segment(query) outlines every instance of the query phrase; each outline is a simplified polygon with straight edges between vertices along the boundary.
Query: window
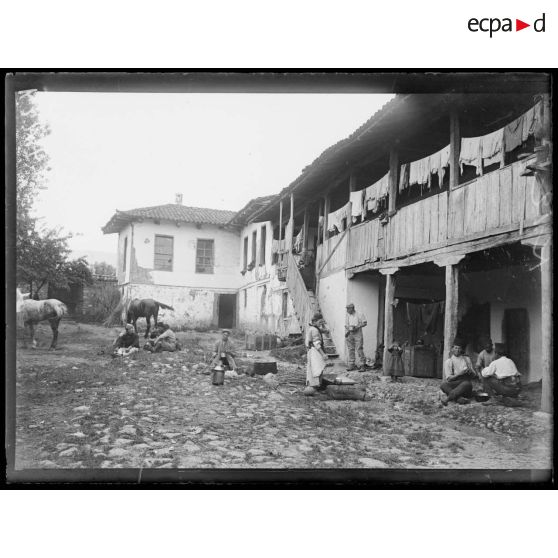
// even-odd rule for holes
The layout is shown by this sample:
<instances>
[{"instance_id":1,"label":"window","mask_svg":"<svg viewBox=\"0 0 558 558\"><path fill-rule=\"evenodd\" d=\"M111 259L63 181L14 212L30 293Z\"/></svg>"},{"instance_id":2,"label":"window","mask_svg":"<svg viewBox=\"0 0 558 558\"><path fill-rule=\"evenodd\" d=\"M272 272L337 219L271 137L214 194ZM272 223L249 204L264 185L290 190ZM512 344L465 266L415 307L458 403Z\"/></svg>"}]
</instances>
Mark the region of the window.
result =
<instances>
[{"instance_id":1,"label":"window","mask_svg":"<svg viewBox=\"0 0 558 558\"><path fill-rule=\"evenodd\" d=\"M123 254L122 271L125 272L126 270L127 250L127 237L125 237L124 241Z\"/></svg>"},{"instance_id":2,"label":"window","mask_svg":"<svg viewBox=\"0 0 558 558\"><path fill-rule=\"evenodd\" d=\"M287 291L282 292L282 317L287 319L288 315L288 296L289 296Z\"/></svg>"},{"instance_id":3,"label":"window","mask_svg":"<svg viewBox=\"0 0 558 558\"><path fill-rule=\"evenodd\" d=\"M261 228L260 241L260 257L259 264L261 265L265 265L266 261L266 226L262 226Z\"/></svg>"},{"instance_id":4,"label":"window","mask_svg":"<svg viewBox=\"0 0 558 558\"><path fill-rule=\"evenodd\" d=\"M255 266L256 261L257 249L257 231L252 232L252 254L251 261Z\"/></svg>"},{"instance_id":5,"label":"window","mask_svg":"<svg viewBox=\"0 0 558 558\"><path fill-rule=\"evenodd\" d=\"M197 239L196 262L196 273L207 273L211 274L214 273L214 239Z\"/></svg>"},{"instance_id":6,"label":"window","mask_svg":"<svg viewBox=\"0 0 558 558\"><path fill-rule=\"evenodd\" d=\"M171 236L155 235L154 260L154 269L164 271L173 271L173 237Z\"/></svg>"},{"instance_id":7,"label":"window","mask_svg":"<svg viewBox=\"0 0 558 558\"><path fill-rule=\"evenodd\" d=\"M248 237L244 237L243 257L243 270L247 270L248 260L247 262L248 254Z\"/></svg>"}]
</instances>

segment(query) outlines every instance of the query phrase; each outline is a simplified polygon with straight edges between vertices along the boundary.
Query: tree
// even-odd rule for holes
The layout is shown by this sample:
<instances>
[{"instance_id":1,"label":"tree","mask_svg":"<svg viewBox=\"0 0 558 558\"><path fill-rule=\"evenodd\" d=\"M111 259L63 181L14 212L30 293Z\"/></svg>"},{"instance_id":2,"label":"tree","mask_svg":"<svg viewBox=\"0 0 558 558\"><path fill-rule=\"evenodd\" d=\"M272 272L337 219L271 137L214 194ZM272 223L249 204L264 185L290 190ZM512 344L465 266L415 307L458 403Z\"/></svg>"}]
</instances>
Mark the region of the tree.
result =
<instances>
[{"instance_id":1,"label":"tree","mask_svg":"<svg viewBox=\"0 0 558 558\"><path fill-rule=\"evenodd\" d=\"M115 267L108 263L103 261L104 262L95 262L93 265L93 270L94 274L99 275L112 276L116 277L116 271Z\"/></svg>"},{"instance_id":2,"label":"tree","mask_svg":"<svg viewBox=\"0 0 558 558\"><path fill-rule=\"evenodd\" d=\"M68 244L71 234L63 234L62 229L50 229L40 228L38 220L33 214L33 205L40 190L46 188L47 173L51 169L48 165L49 158L42 144L42 140L50 133L49 127L40 121L38 108L34 102L34 92L23 92L16 97L16 208L17 214L16 237L16 250L17 254L16 277L18 283L28 285L31 296L39 291L47 282L57 287L68 288L70 284L83 284L92 281L92 276L86 259L68 261L70 250Z\"/></svg>"}]
</instances>

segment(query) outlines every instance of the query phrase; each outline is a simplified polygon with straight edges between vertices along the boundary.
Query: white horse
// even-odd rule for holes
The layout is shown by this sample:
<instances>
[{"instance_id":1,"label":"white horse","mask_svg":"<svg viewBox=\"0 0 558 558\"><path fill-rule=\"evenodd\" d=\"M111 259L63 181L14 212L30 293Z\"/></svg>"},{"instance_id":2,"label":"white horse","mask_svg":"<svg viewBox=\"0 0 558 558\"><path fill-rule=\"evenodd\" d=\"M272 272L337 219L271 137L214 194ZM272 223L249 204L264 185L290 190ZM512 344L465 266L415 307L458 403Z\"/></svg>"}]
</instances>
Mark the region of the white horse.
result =
<instances>
[{"instance_id":1,"label":"white horse","mask_svg":"<svg viewBox=\"0 0 558 558\"><path fill-rule=\"evenodd\" d=\"M35 339L35 325L44 320L48 320L50 324L53 336L50 348L55 350L58 336L58 326L63 316L67 314L67 308L65 304L56 299L38 300L40 301L29 299L29 293L24 294L17 288L16 312L18 317L18 321L22 322L24 326L29 328L33 349L38 345Z\"/></svg>"}]
</instances>

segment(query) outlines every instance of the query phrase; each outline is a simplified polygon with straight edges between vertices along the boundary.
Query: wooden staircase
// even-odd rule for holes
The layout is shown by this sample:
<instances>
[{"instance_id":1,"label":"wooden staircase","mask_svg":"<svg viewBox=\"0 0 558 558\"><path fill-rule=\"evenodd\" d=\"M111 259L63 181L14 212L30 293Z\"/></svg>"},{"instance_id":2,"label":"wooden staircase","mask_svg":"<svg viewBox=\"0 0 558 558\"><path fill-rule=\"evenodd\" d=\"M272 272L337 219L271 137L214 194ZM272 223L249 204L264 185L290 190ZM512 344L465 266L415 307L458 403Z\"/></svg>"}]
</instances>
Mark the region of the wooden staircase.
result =
<instances>
[{"instance_id":1,"label":"wooden staircase","mask_svg":"<svg viewBox=\"0 0 558 558\"><path fill-rule=\"evenodd\" d=\"M303 336L314 313L320 311L318 302L315 295L314 291L308 289L298 268L297 264L291 252L285 252L284 261L286 269L286 283ZM330 334L326 324L326 329L323 333L324 345L324 350L328 356L329 360L335 363L339 362L339 355Z\"/></svg>"}]
</instances>

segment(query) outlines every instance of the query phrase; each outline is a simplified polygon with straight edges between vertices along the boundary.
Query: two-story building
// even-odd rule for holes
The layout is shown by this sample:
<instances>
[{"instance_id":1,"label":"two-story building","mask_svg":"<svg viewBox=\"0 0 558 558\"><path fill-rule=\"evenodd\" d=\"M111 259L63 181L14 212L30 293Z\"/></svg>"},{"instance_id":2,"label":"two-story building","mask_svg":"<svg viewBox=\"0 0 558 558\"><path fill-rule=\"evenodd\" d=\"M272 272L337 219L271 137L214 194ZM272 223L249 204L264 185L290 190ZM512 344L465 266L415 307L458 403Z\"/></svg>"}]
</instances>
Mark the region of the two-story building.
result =
<instances>
[{"instance_id":1,"label":"two-story building","mask_svg":"<svg viewBox=\"0 0 558 558\"><path fill-rule=\"evenodd\" d=\"M235 212L229 211L182 206L182 195L177 195L176 203L116 212L102 229L105 234L118 233L117 277L123 300L130 300L134 298L153 298L174 308L174 312L160 312L171 325L188 325L192 327L235 327L237 320L237 295L241 282L238 253L239 227L228 225Z\"/></svg>"}]
</instances>

